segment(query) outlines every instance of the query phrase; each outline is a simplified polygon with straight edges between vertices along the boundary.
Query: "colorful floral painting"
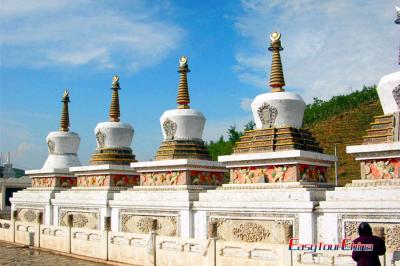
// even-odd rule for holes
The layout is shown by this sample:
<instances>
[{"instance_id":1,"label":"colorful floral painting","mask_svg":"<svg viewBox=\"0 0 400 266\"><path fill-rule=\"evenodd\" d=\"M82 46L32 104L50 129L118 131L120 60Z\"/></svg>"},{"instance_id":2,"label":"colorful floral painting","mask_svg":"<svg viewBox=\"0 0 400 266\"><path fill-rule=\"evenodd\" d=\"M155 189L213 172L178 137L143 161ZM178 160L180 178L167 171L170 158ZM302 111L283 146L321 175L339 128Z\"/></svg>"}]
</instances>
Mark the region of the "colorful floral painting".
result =
<instances>
[{"instance_id":1,"label":"colorful floral painting","mask_svg":"<svg viewBox=\"0 0 400 266\"><path fill-rule=\"evenodd\" d=\"M109 177L108 175L98 175L94 176L81 176L77 177L77 186L80 187L98 187L109 186L110 182Z\"/></svg>"},{"instance_id":2,"label":"colorful floral painting","mask_svg":"<svg viewBox=\"0 0 400 266\"><path fill-rule=\"evenodd\" d=\"M275 183L284 182L295 181L296 175L296 166L292 165L281 165L277 166L272 166L250 167L236 168L231 170L231 182L236 184L255 183Z\"/></svg>"},{"instance_id":3,"label":"colorful floral painting","mask_svg":"<svg viewBox=\"0 0 400 266\"><path fill-rule=\"evenodd\" d=\"M222 172L193 171L170 171L168 172L155 172L145 173L141 174L141 185L152 186L175 185L187 185L191 184L196 185L220 185L223 183L224 173Z\"/></svg>"},{"instance_id":4,"label":"colorful floral painting","mask_svg":"<svg viewBox=\"0 0 400 266\"><path fill-rule=\"evenodd\" d=\"M55 187L56 185L56 177L41 177L37 178L32 178L32 187Z\"/></svg>"},{"instance_id":5,"label":"colorful floral painting","mask_svg":"<svg viewBox=\"0 0 400 266\"><path fill-rule=\"evenodd\" d=\"M366 161L362 163L363 170L364 174L363 178L366 179L388 179L399 178L400 176L400 160L398 159L387 159L389 160L371 161Z\"/></svg>"},{"instance_id":6,"label":"colorful floral painting","mask_svg":"<svg viewBox=\"0 0 400 266\"><path fill-rule=\"evenodd\" d=\"M112 175L112 181L113 186L126 187L135 186L139 185L140 176L138 175Z\"/></svg>"},{"instance_id":7,"label":"colorful floral painting","mask_svg":"<svg viewBox=\"0 0 400 266\"><path fill-rule=\"evenodd\" d=\"M322 182L326 182L326 173L327 167L322 166L308 165L301 164L299 165L300 179L301 181L305 181Z\"/></svg>"},{"instance_id":8,"label":"colorful floral painting","mask_svg":"<svg viewBox=\"0 0 400 266\"><path fill-rule=\"evenodd\" d=\"M137 175L127 175L115 174L113 175L105 175L83 176L79 176L77 179L77 186L82 187L105 187L110 186L127 187L131 187L139 184L139 176Z\"/></svg>"},{"instance_id":9,"label":"colorful floral painting","mask_svg":"<svg viewBox=\"0 0 400 266\"><path fill-rule=\"evenodd\" d=\"M67 188L68 186L68 188L74 186L76 186L77 182L77 179L73 177L60 177L59 179L59 183L61 187Z\"/></svg>"},{"instance_id":10,"label":"colorful floral painting","mask_svg":"<svg viewBox=\"0 0 400 266\"><path fill-rule=\"evenodd\" d=\"M191 171L190 174L190 179L193 185L222 185L224 176L224 172L214 172L196 171Z\"/></svg>"},{"instance_id":11,"label":"colorful floral painting","mask_svg":"<svg viewBox=\"0 0 400 266\"><path fill-rule=\"evenodd\" d=\"M140 181L141 185L150 186L174 185L182 185L186 183L185 178L185 172L174 171L171 171L167 172L155 172L145 173L141 174L141 176Z\"/></svg>"}]
</instances>

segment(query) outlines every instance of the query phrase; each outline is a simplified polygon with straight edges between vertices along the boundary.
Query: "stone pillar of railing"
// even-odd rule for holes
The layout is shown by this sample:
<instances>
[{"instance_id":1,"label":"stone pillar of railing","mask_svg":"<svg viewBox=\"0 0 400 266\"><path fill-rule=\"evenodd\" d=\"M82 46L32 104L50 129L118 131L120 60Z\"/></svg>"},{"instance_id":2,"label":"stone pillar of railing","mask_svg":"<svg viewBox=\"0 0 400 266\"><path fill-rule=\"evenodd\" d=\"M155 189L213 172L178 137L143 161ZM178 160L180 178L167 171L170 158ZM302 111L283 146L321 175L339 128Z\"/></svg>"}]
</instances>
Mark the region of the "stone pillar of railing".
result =
<instances>
[{"instance_id":1,"label":"stone pillar of railing","mask_svg":"<svg viewBox=\"0 0 400 266\"><path fill-rule=\"evenodd\" d=\"M217 222L215 221L211 221L213 222L209 222L208 227L208 233L207 237L209 241L208 242L208 248L207 253L208 251L209 265L211 266L215 266L216 264L216 242L218 238L217 227Z\"/></svg>"},{"instance_id":2,"label":"stone pillar of railing","mask_svg":"<svg viewBox=\"0 0 400 266\"><path fill-rule=\"evenodd\" d=\"M384 231L384 227L374 227L373 230L373 234L381 238L385 241L385 237L386 235ZM383 256L383 265L386 266L386 252Z\"/></svg>"},{"instance_id":3,"label":"stone pillar of railing","mask_svg":"<svg viewBox=\"0 0 400 266\"><path fill-rule=\"evenodd\" d=\"M105 218L104 216L104 236L106 240L107 243L108 243L108 237L109 233L111 230L111 218L110 216L106 216ZM107 244L106 252L106 254L107 252L106 257L108 261L109 252L108 248L108 244Z\"/></svg>"},{"instance_id":4,"label":"stone pillar of railing","mask_svg":"<svg viewBox=\"0 0 400 266\"><path fill-rule=\"evenodd\" d=\"M156 264L156 246L157 222L158 224L157 219L152 219L151 221L151 225L150 229L149 236L147 243L147 247L146 249L148 257L148 260L146 265L151 265L155 266Z\"/></svg>"},{"instance_id":5,"label":"stone pillar of railing","mask_svg":"<svg viewBox=\"0 0 400 266\"><path fill-rule=\"evenodd\" d=\"M111 217L107 216L108 217L104 217L104 230L107 231L111 231Z\"/></svg>"},{"instance_id":6,"label":"stone pillar of railing","mask_svg":"<svg viewBox=\"0 0 400 266\"><path fill-rule=\"evenodd\" d=\"M14 244L15 242L15 232L16 228L15 227L15 223L17 220L18 215L18 211L17 210L13 210L11 217L11 221L12 233L12 239L11 239Z\"/></svg>"},{"instance_id":7,"label":"stone pillar of railing","mask_svg":"<svg viewBox=\"0 0 400 266\"><path fill-rule=\"evenodd\" d=\"M71 214L70 213L67 217L68 234L69 235L68 248L67 246L68 253L71 253L71 246L72 236L72 232L71 228L73 227L73 215Z\"/></svg>"}]
</instances>

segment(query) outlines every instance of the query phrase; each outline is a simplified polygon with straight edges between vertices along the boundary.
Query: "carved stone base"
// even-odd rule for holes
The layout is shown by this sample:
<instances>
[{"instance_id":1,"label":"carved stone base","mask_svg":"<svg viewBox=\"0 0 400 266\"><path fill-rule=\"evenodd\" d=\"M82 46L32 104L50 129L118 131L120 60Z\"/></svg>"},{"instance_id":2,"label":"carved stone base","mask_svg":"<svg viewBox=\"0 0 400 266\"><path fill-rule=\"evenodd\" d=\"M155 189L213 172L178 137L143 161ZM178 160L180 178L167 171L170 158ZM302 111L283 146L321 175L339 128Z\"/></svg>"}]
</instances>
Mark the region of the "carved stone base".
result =
<instances>
[{"instance_id":1,"label":"carved stone base","mask_svg":"<svg viewBox=\"0 0 400 266\"><path fill-rule=\"evenodd\" d=\"M210 220L217 223L217 237L222 240L229 241L251 242L255 242L279 244L287 244L293 236L293 221L289 220L269 220L247 219L219 218L213 218Z\"/></svg>"},{"instance_id":2,"label":"carved stone base","mask_svg":"<svg viewBox=\"0 0 400 266\"><path fill-rule=\"evenodd\" d=\"M18 221L34 223L42 223L43 221L43 211L42 209L28 208L18 208L16 209L17 213L16 220Z\"/></svg>"},{"instance_id":3,"label":"carved stone base","mask_svg":"<svg viewBox=\"0 0 400 266\"><path fill-rule=\"evenodd\" d=\"M156 231L158 235L175 237L179 235L179 219L177 215L171 216L149 215L141 215L138 213L135 214L131 213L122 213L120 216L121 226L122 232L127 232L143 234L147 234L151 231L152 221L155 218L157 227Z\"/></svg>"},{"instance_id":4,"label":"carved stone base","mask_svg":"<svg viewBox=\"0 0 400 266\"><path fill-rule=\"evenodd\" d=\"M129 148L101 148L96 150L94 154L92 156L91 163L94 165L111 164L128 165L132 162L136 162L134 153L132 155L132 150Z\"/></svg>"},{"instance_id":5,"label":"carved stone base","mask_svg":"<svg viewBox=\"0 0 400 266\"><path fill-rule=\"evenodd\" d=\"M341 215L339 220L340 224L338 229L341 236L341 239L346 238L350 239L354 239L358 237L358 227L361 222L368 222L372 228L373 234L385 239L386 246L387 252L393 252L395 251L400 252L400 216L398 215L385 216L381 215L377 216L371 215Z\"/></svg>"},{"instance_id":6,"label":"carved stone base","mask_svg":"<svg viewBox=\"0 0 400 266\"><path fill-rule=\"evenodd\" d=\"M280 128L269 128L246 131L244 134L236 144L234 150L234 154L269 152L287 150L304 150L318 152L322 153L322 149L308 130L304 129L299 129L291 127L282 127Z\"/></svg>"},{"instance_id":7,"label":"carved stone base","mask_svg":"<svg viewBox=\"0 0 400 266\"><path fill-rule=\"evenodd\" d=\"M164 140L161 144L157 152L156 156L156 160L160 160L183 159L191 159L210 160L211 158L207 149L205 146L203 141L183 140Z\"/></svg>"},{"instance_id":8,"label":"carved stone base","mask_svg":"<svg viewBox=\"0 0 400 266\"><path fill-rule=\"evenodd\" d=\"M91 229L98 229L99 219L99 213L96 211L71 210L69 210L71 209L61 209L59 213L59 225L62 226L68 226L68 216L72 214L72 227Z\"/></svg>"},{"instance_id":9,"label":"carved stone base","mask_svg":"<svg viewBox=\"0 0 400 266\"><path fill-rule=\"evenodd\" d=\"M363 144L391 143L393 142L400 141L399 136L399 112L396 113L378 116L374 116L374 121L370 124L371 128L366 131L367 135L363 137Z\"/></svg>"}]
</instances>

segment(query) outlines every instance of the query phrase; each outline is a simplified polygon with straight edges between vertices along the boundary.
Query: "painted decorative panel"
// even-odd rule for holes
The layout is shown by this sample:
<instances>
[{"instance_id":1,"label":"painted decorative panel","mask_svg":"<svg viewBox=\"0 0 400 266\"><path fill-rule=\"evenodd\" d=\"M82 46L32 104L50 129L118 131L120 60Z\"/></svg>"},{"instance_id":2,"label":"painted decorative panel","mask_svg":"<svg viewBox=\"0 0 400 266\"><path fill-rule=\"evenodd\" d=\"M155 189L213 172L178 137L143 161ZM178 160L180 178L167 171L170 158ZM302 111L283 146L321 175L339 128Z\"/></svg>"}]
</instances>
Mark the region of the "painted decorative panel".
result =
<instances>
[{"instance_id":1,"label":"painted decorative panel","mask_svg":"<svg viewBox=\"0 0 400 266\"><path fill-rule=\"evenodd\" d=\"M34 177L36 178L32 178L32 187L40 187L44 188L55 187L69 187L76 186L76 178L72 177Z\"/></svg>"},{"instance_id":2,"label":"painted decorative panel","mask_svg":"<svg viewBox=\"0 0 400 266\"><path fill-rule=\"evenodd\" d=\"M276 183L283 182L296 181L296 166L282 165L278 166L271 166L251 167L235 168L231 170L231 182L236 184L255 183Z\"/></svg>"},{"instance_id":3,"label":"painted decorative panel","mask_svg":"<svg viewBox=\"0 0 400 266\"><path fill-rule=\"evenodd\" d=\"M361 169L362 179L389 179L400 178L400 159L399 159L393 158L395 159L377 160L363 161L361 164Z\"/></svg>"},{"instance_id":4,"label":"painted decorative panel","mask_svg":"<svg viewBox=\"0 0 400 266\"><path fill-rule=\"evenodd\" d=\"M32 178L32 187L55 187L56 185L56 177L41 177L37 178Z\"/></svg>"},{"instance_id":5,"label":"painted decorative panel","mask_svg":"<svg viewBox=\"0 0 400 266\"><path fill-rule=\"evenodd\" d=\"M325 182L327 181L326 179L326 175L327 167L311 165L307 165L301 164L297 167L299 167L300 176L300 180L305 181Z\"/></svg>"},{"instance_id":6,"label":"painted decorative panel","mask_svg":"<svg viewBox=\"0 0 400 266\"><path fill-rule=\"evenodd\" d=\"M281 183L286 182L305 181L322 182L326 182L326 172L327 168L322 166L308 165L300 164L298 165L287 165L265 166L244 167L240 168L235 168L231 169L231 183L237 184L254 183Z\"/></svg>"},{"instance_id":7,"label":"painted decorative panel","mask_svg":"<svg viewBox=\"0 0 400 266\"><path fill-rule=\"evenodd\" d=\"M164 122L163 125L163 127L166 137L167 140L173 140L175 136L177 128L177 124L171 120L167 118Z\"/></svg>"},{"instance_id":8,"label":"painted decorative panel","mask_svg":"<svg viewBox=\"0 0 400 266\"><path fill-rule=\"evenodd\" d=\"M116 174L112 175L104 175L82 176L78 176L77 179L77 186L80 187L106 187L110 186L127 187L131 187L139 184L139 175L127 175Z\"/></svg>"},{"instance_id":9,"label":"painted decorative panel","mask_svg":"<svg viewBox=\"0 0 400 266\"><path fill-rule=\"evenodd\" d=\"M222 172L214 172L196 171L191 171L190 174L190 179L192 184L195 185L222 185L224 177L224 173Z\"/></svg>"},{"instance_id":10,"label":"painted decorative panel","mask_svg":"<svg viewBox=\"0 0 400 266\"><path fill-rule=\"evenodd\" d=\"M141 176L141 185L148 186L153 186L172 185L181 185L186 184L186 174L183 170L182 172L178 171L170 171L166 172L154 172L142 173Z\"/></svg>"},{"instance_id":11,"label":"painted decorative panel","mask_svg":"<svg viewBox=\"0 0 400 266\"><path fill-rule=\"evenodd\" d=\"M276 118L278 114L278 111L276 107L268 104L269 103L264 103L258 108L257 112L261 121L262 125L262 128L270 128L274 125Z\"/></svg>"}]
</instances>

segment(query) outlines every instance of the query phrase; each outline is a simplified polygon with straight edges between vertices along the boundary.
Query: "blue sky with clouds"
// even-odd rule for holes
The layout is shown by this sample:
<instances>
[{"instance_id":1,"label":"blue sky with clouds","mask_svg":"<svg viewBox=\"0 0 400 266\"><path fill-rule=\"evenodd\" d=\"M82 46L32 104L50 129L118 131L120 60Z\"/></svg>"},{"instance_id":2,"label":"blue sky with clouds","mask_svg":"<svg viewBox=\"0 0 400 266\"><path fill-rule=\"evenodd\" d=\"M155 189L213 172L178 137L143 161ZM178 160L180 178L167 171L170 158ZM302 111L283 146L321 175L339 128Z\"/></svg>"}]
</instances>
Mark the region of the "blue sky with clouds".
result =
<instances>
[{"instance_id":1,"label":"blue sky with clouds","mask_svg":"<svg viewBox=\"0 0 400 266\"><path fill-rule=\"evenodd\" d=\"M314 96L324 99L358 89L363 85L376 84L382 75L396 70L400 28L393 24L395 16L394 5L400 5L399 0L367 1L346 0L326 1L311 0L293 1L274 0L212 1L163 1L15 0L0 0L0 152L11 151L15 166L29 169L40 168L47 157L46 134L58 129L61 106L60 99L65 88L70 89L71 99L70 110L71 130L78 133L81 138L79 156L83 164L87 164L96 146L93 131L97 123L108 119L108 111L111 95L111 79L114 74L120 75L121 120L133 125L135 132L132 146L139 161L152 159L162 139L159 118L165 110L175 108L178 77L178 57L188 55L190 64L189 84L192 103L191 107L202 111L207 118L204 140L218 139L232 123L240 127L252 118L249 106L253 97L268 90L267 85L271 55L267 52L268 36L274 30L282 32L282 44L285 49L282 54L287 90L296 91L309 103Z\"/></svg>"}]
</instances>

